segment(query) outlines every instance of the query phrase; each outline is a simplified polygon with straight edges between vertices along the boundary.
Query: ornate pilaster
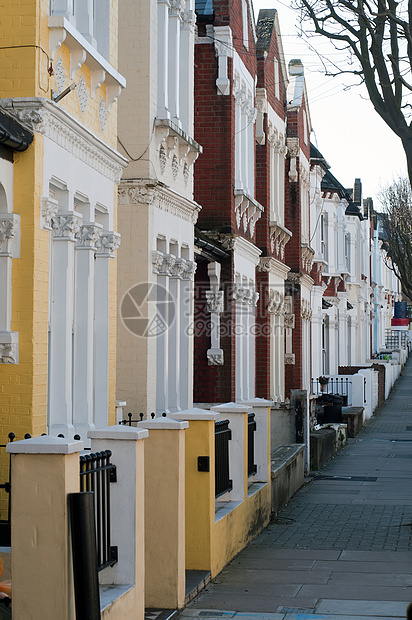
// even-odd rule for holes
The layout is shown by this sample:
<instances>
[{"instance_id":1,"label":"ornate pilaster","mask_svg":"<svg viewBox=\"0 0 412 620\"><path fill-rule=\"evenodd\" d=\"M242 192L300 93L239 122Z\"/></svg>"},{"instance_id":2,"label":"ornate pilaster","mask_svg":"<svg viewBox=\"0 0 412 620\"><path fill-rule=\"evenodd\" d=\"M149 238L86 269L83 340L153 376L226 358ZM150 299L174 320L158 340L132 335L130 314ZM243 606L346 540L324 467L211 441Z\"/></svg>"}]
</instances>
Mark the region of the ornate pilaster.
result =
<instances>
[{"instance_id":1,"label":"ornate pilaster","mask_svg":"<svg viewBox=\"0 0 412 620\"><path fill-rule=\"evenodd\" d=\"M206 292L207 311L211 313L211 347L207 352L208 365L223 365L224 361L224 356L223 351L220 347L220 315L224 309L224 292L220 290L220 281L221 265L217 262L212 262L208 264L208 272L211 289Z\"/></svg>"},{"instance_id":2,"label":"ornate pilaster","mask_svg":"<svg viewBox=\"0 0 412 620\"><path fill-rule=\"evenodd\" d=\"M230 95L230 80L228 76L228 58L233 58L233 47L232 32L230 26L215 26L213 34L216 54L218 58L218 78L216 79L216 83L218 94L225 96Z\"/></svg>"},{"instance_id":3,"label":"ornate pilaster","mask_svg":"<svg viewBox=\"0 0 412 620\"><path fill-rule=\"evenodd\" d=\"M0 214L0 256L7 257L12 257L14 253L13 250L13 241L17 235L19 231L19 222L20 224L19 216L14 214L7 214L9 215Z\"/></svg>"},{"instance_id":4,"label":"ornate pilaster","mask_svg":"<svg viewBox=\"0 0 412 620\"><path fill-rule=\"evenodd\" d=\"M2 343L1 340L1 332L0 335L0 364L18 364L18 343L14 342ZM16 336L18 334L14 333Z\"/></svg>"},{"instance_id":5,"label":"ornate pilaster","mask_svg":"<svg viewBox=\"0 0 412 620\"><path fill-rule=\"evenodd\" d=\"M41 198L41 228L45 230L51 231L53 218L57 215L58 209L58 201L55 200L49 197L45 196Z\"/></svg>"}]
</instances>

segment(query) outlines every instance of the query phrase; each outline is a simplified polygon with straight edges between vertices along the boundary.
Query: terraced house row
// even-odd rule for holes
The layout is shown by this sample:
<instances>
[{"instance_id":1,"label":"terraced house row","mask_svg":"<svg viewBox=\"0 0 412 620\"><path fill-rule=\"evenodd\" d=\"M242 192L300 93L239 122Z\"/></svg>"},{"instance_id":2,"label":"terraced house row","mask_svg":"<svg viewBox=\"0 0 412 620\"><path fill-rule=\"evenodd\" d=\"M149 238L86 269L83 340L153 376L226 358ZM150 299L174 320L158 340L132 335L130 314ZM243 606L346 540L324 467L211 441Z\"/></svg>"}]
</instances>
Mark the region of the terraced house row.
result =
<instances>
[{"instance_id":1,"label":"terraced house row","mask_svg":"<svg viewBox=\"0 0 412 620\"><path fill-rule=\"evenodd\" d=\"M143 618L144 607L183 607L191 588L213 576L267 523L271 512L292 494L309 468L320 376L366 419L389 392L407 355L407 340L389 330L394 302L401 299L400 285L388 267L380 217L370 199L363 200L360 178L348 190L332 174L326 157L311 142L312 125L303 64L297 59L286 65L276 9L260 11L256 21L251 0L4 0L0 25L0 367L1 482L9 480L9 452L12 460L11 505L6 494L0 500L3 545L10 546L15 618L74 618L71 544L76 534L66 495L80 492L79 455L109 450L118 475L111 475L112 518L110 552L99 573L103 618ZM44 616L45 583L50 607Z\"/></svg>"}]
</instances>

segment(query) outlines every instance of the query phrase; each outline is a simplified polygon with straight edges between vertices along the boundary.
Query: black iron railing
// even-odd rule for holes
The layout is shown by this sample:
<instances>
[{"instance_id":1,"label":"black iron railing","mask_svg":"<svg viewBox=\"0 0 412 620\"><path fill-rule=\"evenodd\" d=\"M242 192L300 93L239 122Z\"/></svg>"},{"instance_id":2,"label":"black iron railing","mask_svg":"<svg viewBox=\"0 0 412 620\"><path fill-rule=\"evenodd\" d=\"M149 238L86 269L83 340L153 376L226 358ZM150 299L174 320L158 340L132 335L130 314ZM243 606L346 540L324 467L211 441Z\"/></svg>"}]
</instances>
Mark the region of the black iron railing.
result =
<instances>
[{"instance_id":1,"label":"black iron railing","mask_svg":"<svg viewBox=\"0 0 412 620\"><path fill-rule=\"evenodd\" d=\"M320 382L319 378L315 379L311 379L311 393L316 395L320 395L323 393L337 395L342 396L344 400L344 406L348 405L348 399L350 395L350 386L352 385L352 381L347 377L339 377L335 378L329 378L326 384Z\"/></svg>"},{"instance_id":2,"label":"black iron railing","mask_svg":"<svg viewBox=\"0 0 412 620\"><path fill-rule=\"evenodd\" d=\"M139 422L144 420L145 418L145 414L141 412L141 413L137 414L139 419L135 418L133 418L133 415L130 411L127 415L128 417L127 421L126 419L119 421L120 426L121 425L134 426ZM146 418L147 420L156 418L156 414L153 412L149 414L147 414ZM164 412L161 416L165 417L168 415Z\"/></svg>"},{"instance_id":3,"label":"black iron railing","mask_svg":"<svg viewBox=\"0 0 412 620\"><path fill-rule=\"evenodd\" d=\"M229 420L225 420L215 422L215 496L218 497L231 490L232 488L232 481L229 477L229 440L231 440L231 431L229 428Z\"/></svg>"},{"instance_id":4,"label":"black iron railing","mask_svg":"<svg viewBox=\"0 0 412 620\"><path fill-rule=\"evenodd\" d=\"M254 462L255 458L255 451L254 440L256 428L255 413L249 413L248 416L248 477L249 477L257 473L257 467Z\"/></svg>"},{"instance_id":5,"label":"black iron railing","mask_svg":"<svg viewBox=\"0 0 412 620\"><path fill-rule=\"evenodd\" d=\"M81 492L90 491L94 493L94 505L95 509L98 567L99 572L108 566L113 566L117 561L117 547L111 545L111 540L110 529L111 525L110 510L110 483L117 481L116 476L116 466L110 462L111 454L110 450L104 451L80 456L80 488Z\"/></svg>"}]
</instances>

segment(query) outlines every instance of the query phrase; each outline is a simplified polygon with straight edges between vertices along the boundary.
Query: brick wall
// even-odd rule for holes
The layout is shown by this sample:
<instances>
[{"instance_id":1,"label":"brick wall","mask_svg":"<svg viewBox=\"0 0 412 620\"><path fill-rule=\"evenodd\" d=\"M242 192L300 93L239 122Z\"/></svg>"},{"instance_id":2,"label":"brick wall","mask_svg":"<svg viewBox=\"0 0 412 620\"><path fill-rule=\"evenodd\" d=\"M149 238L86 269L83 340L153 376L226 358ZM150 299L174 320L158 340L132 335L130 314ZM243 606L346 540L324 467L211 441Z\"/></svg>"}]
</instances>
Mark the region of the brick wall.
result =
<instances>
[{"instance_id":1,"label":"brick wall","mask_svg":"<svg viewBox=\"0 0 412 620\"><path fill-rule=\"evenodd\" d=\"M207 358L207 350L211 347L210 334L210 313L207 313L205 291L210 289L206 260L199 261L195 277L195 294L194 313L195 325L194 348L194 394L193 401L199 403L203 402L214 403L229 402L235 400L235 339L233 327L234 317L234 304L231 298L232 266L232 260L228 259L222 263L221 278L224 295L224 311L221 315L221 333L220 346L224 353L224 366L209 366Z\"/></svg>"}]
</instances>

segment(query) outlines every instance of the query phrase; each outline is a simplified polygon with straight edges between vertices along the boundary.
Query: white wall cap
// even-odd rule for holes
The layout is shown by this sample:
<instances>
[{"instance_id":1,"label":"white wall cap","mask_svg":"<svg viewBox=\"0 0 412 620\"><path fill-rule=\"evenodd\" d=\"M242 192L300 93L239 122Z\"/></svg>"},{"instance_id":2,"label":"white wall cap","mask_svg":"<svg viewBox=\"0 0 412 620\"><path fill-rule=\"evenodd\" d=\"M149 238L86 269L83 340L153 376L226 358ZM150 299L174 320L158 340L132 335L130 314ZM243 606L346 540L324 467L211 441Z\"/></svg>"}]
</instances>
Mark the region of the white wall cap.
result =
<instances>
[{"instance_id":1,"label":"white wall cap","mask_svg":"<svg viewBox=\"0 0 412 620\"><path fill-rule=\"evenodd\" d=\"M89 430L87 436L91 439L121 440L141 440L148 437L148 431L140 430L135 427L131 427L123 425L115 425L97 429Z\"/></svg>"},{"instance_id":2,"label":"white wall cap","mask_svg":"<svg viewBox=\"0 0 412 620\"><path fill-rule=\"evenodd\" d=\"M10 453L31 454L67 454L78 453L82 451L84 447L84 442L71 440L54 436L44 435L46 436L35 437L28 439L7 443L6 452Z\"/></svg>"},{"instance_id":3,"label":"white wall cap","mask_svg":"<svg viewBox=\"0 0 412 620\"><path fill-rule=\"evenodd\" d=\"M270 407L274 405L275 401L257 397L258 398L251 399L247 399L241 403L253 407L260 407L258 406L265 407Z\"/></svg>"},{"instance_id":4,"label":"white wall cap","mask_svg":"<svg viewBox=\"0 0 412 620\"><path fill-rule=\"evenodd\" d=\"M171 418L162 416L149 420L144 420L137 423L137 426L141 428L146 428L152 430L181 430L185 429L189 427L189 423L185 421L178 421Z\"/></svg>"},{"instance_id":5,"label":"white wall cap","mask_svg":"<svg viewBox=\"0 0 412 620\"><path fill-rule=\"evenodd\" d=\"M226 403L212 407L210 411L216 411L220 413L247 413L252 412L252 407L246 405L230 402L231 403Z\"/></svg>"},{"instance_id":6,"label":"white wall cap","mask_svg":"<svg viewBox=\"0 0 412 620\"><path fill-rule=\"evenodd\" d=\"M124 407L128 404L126 403L128 402L124 401L117 400L116 403L116 407Z\"/></svg>"},{"instance_id":7,"label":"white wall cap","mask_svg":"<svg viewBox=\"0 0 412 620\"><path fill-rule=\"evenodd\" d=\"M169 416L177 420L216 420L220 418L220 414L217 412L213 412L203 409L197 407L177 412L171 413Z\"/></svg>"}]
</instances>

